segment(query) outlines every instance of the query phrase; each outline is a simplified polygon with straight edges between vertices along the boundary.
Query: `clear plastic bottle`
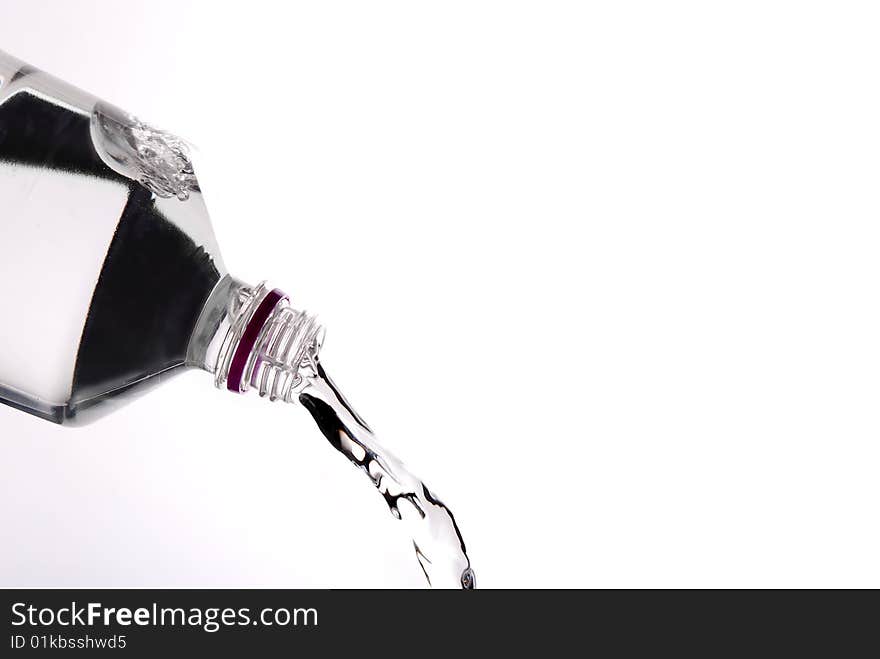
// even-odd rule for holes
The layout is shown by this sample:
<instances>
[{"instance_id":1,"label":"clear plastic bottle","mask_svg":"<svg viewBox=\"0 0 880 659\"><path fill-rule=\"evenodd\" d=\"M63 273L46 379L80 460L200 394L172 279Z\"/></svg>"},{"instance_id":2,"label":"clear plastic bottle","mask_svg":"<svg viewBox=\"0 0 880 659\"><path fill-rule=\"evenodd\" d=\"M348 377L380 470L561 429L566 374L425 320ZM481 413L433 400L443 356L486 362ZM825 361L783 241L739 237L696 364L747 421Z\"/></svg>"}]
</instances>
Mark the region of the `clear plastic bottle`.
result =
<instances>
[{"instance_id":1,"label":"clear plastic bottle","mask_svg":"<svg viewBox=\"0 0 880 659\"><path fill-rule=\"evenodd\" d=\"M385 451L326 374L318 359L323 331L313 317L292 307L285 294L262 284L252 287L230 276L220 256L200 188L192 150L182 139L160 130L0 51L0 288L4 311L0 332L0 401L57 423L83 425L184 368L198 368L212 373L217 386L240 394L252 389L273 400L303 403L331 444L368 475L397 519L406 520L417 556L431 584L474 588L474 578L456 522L446 506L394 456Z\"/></svg>"}]
</instances>

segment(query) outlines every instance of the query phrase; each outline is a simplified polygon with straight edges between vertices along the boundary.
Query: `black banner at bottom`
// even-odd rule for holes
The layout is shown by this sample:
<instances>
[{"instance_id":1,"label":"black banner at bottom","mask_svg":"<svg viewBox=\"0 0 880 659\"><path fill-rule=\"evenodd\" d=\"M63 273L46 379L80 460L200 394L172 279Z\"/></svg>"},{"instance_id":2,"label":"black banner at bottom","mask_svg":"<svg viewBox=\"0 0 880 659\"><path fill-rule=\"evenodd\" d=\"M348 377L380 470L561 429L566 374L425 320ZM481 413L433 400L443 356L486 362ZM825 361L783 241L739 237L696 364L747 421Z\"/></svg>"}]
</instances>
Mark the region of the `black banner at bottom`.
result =
<instances>
[{"instance_id":1,"label":"black banner at bottom","mask_svg":"<svg viewBox=\"0 0 880 659\"><path fill-rule=\"evenodd\" d=\"M624 654L653 650L713 652L723 649L763 654L792 651L796 646L838 654L849 649L874 647L875 640L868 636L877 614L877 593L868 591L439 591L205 590L56 590L16 589L0 591L6 634L0 643L0 657L108 653L130 656L183 655L217 652L232 656L301 651L353 651L359 654L412 655L435 652L470 654L479 649L533 651L583 655L590 650Z\"/></svg>"}]
</instances>

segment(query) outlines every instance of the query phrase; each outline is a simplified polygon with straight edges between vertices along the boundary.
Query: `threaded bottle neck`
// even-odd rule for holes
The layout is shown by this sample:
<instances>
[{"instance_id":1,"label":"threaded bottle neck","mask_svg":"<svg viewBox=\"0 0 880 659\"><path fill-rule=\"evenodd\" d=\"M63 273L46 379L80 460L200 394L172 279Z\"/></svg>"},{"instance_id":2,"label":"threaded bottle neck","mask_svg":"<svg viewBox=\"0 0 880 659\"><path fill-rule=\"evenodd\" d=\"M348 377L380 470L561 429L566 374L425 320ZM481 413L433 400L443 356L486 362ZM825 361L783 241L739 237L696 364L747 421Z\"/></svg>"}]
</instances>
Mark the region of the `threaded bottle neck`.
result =
<instances>
[{"instance_id":1,"label":"threaded bottle neck","mask_svg":"<svg viewBox=\"0 0 880 659\"><path fill-rule=\"evenodd\" d=\"M240 288L238 311L234 314L218 353L215 374L215 386L239 393L244 393L255 387L261 396L269 396L271 400L291 400L302 379L300 371L318 353L323 337L323 330L315 317L291 307L287 296L279 289L269 289L264 282L254 288Z\"/></svg>"}]
</instances>

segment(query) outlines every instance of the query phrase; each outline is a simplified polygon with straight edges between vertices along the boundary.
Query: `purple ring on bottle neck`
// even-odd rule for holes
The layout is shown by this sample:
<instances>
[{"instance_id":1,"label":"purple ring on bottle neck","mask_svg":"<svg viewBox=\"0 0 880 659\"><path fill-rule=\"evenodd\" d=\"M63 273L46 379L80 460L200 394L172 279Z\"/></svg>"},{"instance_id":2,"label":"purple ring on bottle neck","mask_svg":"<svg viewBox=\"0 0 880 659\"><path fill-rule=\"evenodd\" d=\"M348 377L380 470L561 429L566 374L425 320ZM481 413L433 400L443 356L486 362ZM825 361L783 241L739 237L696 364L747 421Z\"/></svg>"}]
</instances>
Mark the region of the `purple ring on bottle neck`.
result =
<instances>
[{"instance_id":1,"label":"purple ring on bottle neck","mask_svg":"<svg viewBox=\"0 0 880 659\"><path fill-rule=\"evenodd\" d=\"M278 303L282 300L287 299L287 295L278 289L272 289L263 299L252 316L237 346L231 362L227 378L227 389L236 393L241 393L241 386L247 362L259 335L265 323Z\"/></svg>"}]
</instances>

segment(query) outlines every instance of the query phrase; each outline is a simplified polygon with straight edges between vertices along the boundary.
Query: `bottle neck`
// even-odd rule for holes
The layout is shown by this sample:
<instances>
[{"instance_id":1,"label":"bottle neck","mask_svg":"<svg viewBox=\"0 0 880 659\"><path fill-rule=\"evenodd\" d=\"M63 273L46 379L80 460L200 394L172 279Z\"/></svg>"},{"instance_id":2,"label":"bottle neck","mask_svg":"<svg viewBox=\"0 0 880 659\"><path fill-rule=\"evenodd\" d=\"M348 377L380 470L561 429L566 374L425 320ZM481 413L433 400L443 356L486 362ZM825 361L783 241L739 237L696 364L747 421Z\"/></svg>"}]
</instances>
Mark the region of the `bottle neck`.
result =
<instances>
[{"instance_id":1,"label":"bottle neck","mask_svg":"<svg viewBox=\"0 0 880 659\"><path fill-rule=\"evenodd\" d=\"M254 287L228 276L219 282L205 306L189 347L187 364L213 373L216 387L242 394L255 387L262 396L289 401L301 382L300 370L310 357L316 356L322 342L324 331L315 317L291 307L288 297L281 290L269 288L264 282Z\"/></svg>"}]
</instances>

